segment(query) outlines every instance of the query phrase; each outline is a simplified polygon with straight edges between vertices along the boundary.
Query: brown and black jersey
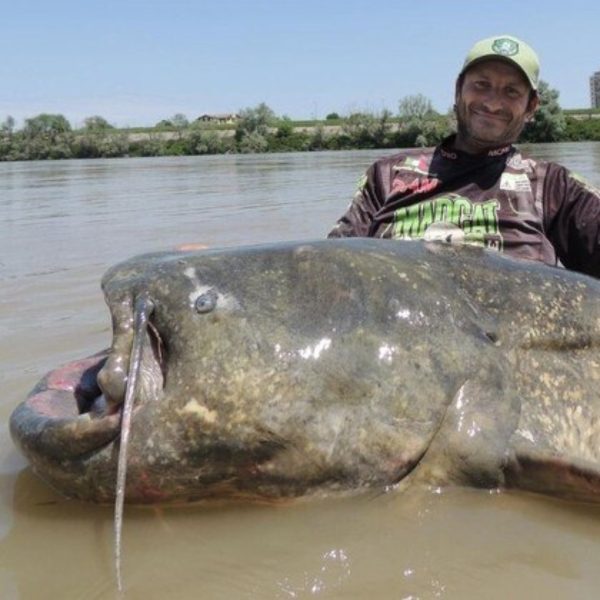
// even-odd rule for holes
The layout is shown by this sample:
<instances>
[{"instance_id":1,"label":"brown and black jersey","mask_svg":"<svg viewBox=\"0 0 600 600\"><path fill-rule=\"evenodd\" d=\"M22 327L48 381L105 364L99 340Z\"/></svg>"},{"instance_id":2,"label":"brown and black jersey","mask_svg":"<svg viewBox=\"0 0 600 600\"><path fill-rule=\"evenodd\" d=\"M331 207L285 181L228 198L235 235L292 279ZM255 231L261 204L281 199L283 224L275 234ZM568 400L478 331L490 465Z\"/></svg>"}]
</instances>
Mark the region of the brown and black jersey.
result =
<instances>
[{"instance_id":1,"label":"brown and black jersey","mask_svg":"<svg viewBox=\"0 0 600 600\"><path fill-rule=\"evenodd\" d=\"M550 265L562 264L569 268L600 277L600 192L562 165L525 158L514 145L493 150L484 155L474 156L454 150L452 136L434 149L411 149L375 162L367 171L350 206L330 233L328 237L376 237L394 239L420 239L475 244L519 258L540 261Z\"/></svg>"}]
</instances>

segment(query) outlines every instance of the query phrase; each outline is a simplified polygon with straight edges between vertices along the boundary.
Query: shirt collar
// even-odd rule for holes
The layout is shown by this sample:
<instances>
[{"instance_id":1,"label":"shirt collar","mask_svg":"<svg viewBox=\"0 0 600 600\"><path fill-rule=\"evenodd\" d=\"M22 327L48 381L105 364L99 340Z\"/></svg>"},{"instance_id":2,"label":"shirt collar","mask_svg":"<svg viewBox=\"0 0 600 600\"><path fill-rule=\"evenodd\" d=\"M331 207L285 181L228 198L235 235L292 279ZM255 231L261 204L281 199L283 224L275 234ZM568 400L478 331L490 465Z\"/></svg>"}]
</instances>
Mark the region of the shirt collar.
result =
<instances>
[{"instance_id":1,"label":"shirt collar","mask_svg":"<svg viewBox=\"0 0 600 600\"><path fill-rule=\"evenodd\" d=\"M490 149L486 152L479 155L473 155L456 149L454 146L456 134L453 134L444 139L441 143L439 147L441 155L446 159L451 160L467 159L468 160L479 160L482 158L494 158L505 157L514 150L514 146L510 144L497 148Z\"/></svg>"}]
</instances>

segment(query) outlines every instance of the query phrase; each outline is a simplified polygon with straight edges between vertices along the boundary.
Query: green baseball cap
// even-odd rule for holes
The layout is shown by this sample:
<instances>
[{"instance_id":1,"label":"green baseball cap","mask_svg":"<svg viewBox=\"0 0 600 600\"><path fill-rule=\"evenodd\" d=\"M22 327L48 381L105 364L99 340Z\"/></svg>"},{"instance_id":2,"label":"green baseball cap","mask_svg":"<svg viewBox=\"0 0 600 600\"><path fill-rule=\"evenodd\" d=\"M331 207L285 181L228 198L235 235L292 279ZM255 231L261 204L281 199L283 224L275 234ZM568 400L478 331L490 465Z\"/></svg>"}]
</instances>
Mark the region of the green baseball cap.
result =
<instances>
[{"instance_id":1,"label":"green baseball cap","mask_svg":"<svg viewBox=\"0 0 600 600\"><path fill-rule=\"evenodd\" d=\"M475 64L484 60L495 59L503 60L513 64L522 71L533 90L537 90L539 81L539 60L536 53L529 45L515 37L510 35L499 35L479 41L473 46L467 55L460 74L461 76L469 68Z\"/></svg>"}]
</instances>

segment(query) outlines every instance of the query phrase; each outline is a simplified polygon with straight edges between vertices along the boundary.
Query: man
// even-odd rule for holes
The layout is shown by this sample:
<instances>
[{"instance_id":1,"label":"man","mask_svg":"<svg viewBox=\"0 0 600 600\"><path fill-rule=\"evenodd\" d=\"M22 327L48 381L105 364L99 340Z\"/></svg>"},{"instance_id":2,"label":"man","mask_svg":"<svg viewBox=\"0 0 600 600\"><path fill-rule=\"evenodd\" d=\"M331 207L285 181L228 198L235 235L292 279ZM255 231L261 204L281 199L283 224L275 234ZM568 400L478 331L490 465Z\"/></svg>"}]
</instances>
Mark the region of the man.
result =
<instances>
[{"instance_id":1,"label":"man","mask_svg":"<svg viewBox=\"0 0 600 600\"><path fill-rule=\"evenodd\" d=\"M397 239L422 239L475 244L519 258L539 261L552 265L561 264L569 268L600 277L600 192L561 165L526 158L513 146L527 121L531 120L538 107L539 62L535 52L526 44L513 36L503 35L479 41L469 52L456 82L455 97L457 132L432 150L414 149L377 161L368 169L350 206L328 237L364 236Z\"/></svg>"}]
</instances>

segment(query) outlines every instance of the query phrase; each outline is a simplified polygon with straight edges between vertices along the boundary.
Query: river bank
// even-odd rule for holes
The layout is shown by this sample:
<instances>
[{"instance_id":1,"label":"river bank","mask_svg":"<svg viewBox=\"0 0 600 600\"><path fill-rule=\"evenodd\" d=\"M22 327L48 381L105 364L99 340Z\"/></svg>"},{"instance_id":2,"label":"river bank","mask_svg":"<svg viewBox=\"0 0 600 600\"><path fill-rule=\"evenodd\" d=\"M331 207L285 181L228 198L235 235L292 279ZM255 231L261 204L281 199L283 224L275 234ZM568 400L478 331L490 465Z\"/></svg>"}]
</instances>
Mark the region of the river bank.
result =
<instances>
[{"instance_id":1,"label":"river bank","mask_svg":"<svg viewBox=\"0 0 600 600\"><path fill-rule=\"evenodd\" d=\"M228 125L197 121L180 125L164 121L153 128L137 129L119 129L112 127L100 117L91 118L84 129L73 129L62 115L40 115L28 121L23 129L16 131L5 124L0 130L0 161L38 160L51 159L180 156L366 149L380 149L433 146L456 129L453 114L440 115L436 113L399 118L386 111L378 114L355 113L347 117L321 121L295 122L286 118L275 118L270 114L260 116L259 109L249 109L249 114ZM600 141L600 118L593 112L565 113L553 129L546 123L534 123L522 133L522 140L526 142Z\"/></svg>"}]
</instances>

